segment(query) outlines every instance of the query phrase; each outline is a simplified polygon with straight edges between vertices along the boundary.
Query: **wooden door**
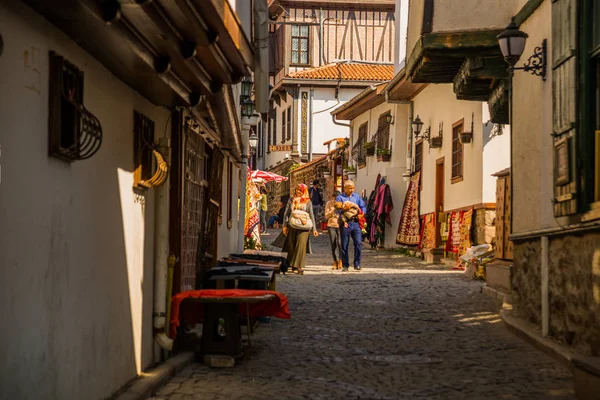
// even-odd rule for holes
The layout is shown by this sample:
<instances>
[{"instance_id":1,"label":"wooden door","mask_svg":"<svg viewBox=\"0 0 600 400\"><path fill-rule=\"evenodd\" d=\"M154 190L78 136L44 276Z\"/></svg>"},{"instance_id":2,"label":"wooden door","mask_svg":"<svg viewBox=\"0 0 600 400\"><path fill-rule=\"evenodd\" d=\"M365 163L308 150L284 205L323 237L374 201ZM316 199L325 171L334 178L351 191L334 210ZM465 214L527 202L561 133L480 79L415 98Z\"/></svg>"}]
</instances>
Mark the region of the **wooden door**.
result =
<instances>
[{"instance_id":1,"label":"wooden door","mask_svg":"<svg viewBox=\"0 0 600 400\"><path fill-rule=\"evenodd\" d=\"M511 217L510 208L511 201L510 194L510 175L499 176L497 181L496 202L496 238L495 257L498 259L509 260L513 260L513 243L509 240L510 230L510 221Z\"/></svg>"},{"instance_id":2,"label":"wooden door","mask_svg":"<svg viewBox=\"0 0 600 400\"><path fill-rule=\"evenodd\" d=\"M207 207L207 195L208 181L205 177L205 157L204 150L205 142L197 129L191 127L189 123L184 122L184 113L176 112L173 116L172 145L172 157L170 195L170 229L169 233L170 249L173 254L178 260L174 270L173 287L173 294L185 291L197 289L198 284L197 257L198 245L204 242L202 229Z\"/></svg>"},{"instance_id":3,"label":"wooden door","mask_svg":"<svg viewBox=\"0 0 600 400\"><path fill-rule=\"evenodd\" d=\"M436 247L441 246L441 231L440 233L442 219L439 217L440 213L444 211L444 158L442 157L436 161L436 175L435 198L435 206L436 228Z\"/></svg>"}]
</instances>

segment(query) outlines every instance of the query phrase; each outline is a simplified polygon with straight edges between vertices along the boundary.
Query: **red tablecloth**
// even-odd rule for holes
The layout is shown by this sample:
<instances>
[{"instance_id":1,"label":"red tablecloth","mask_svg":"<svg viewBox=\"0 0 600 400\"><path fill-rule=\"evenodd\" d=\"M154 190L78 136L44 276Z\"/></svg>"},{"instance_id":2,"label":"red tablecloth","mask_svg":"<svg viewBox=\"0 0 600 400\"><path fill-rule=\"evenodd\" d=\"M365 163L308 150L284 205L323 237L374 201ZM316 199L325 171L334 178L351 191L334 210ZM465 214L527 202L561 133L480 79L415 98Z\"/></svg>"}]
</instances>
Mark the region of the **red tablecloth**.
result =
<instances>
[{"instance_id":1,"label":"red tablecloth","mask_svg":"<svg viewBox=\"0 0 600 400\"><path fill-rule=\"evenodd\" d=\"M201 320L204 304L199 302L189 303L183 310L181 306L182 301L188 298L226 298L262 296L269 294L276 296L271 299L249 304L249 310L250 316L273 316L278 318L287 319L291 317L288 304L288 298L284 295L278 292L263 290L223 289L208 289L202 290L186 291L173 296L171 303L170 330L170 337L175 338L178 327L180 323L180 316L184 316L185 321L190 323L197 322ZM245 316L246 312L246 304L240 303L240 313Z\"/></svg>"}]
</instances>

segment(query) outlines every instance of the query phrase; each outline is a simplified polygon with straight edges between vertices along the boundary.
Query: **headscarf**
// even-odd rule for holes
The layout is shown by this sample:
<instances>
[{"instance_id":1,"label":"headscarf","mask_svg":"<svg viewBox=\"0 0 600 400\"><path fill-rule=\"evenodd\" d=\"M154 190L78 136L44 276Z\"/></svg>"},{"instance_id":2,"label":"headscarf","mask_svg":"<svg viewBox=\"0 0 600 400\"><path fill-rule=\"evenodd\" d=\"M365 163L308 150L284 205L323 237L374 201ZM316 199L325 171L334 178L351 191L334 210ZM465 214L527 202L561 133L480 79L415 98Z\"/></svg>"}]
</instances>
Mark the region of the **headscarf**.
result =
<instances>
[{"instance_id":1,"label":"headscarf","mask_svg":"<svg viewBox=\"0 0 600 400\"><path fill-rule=\"evenodd\" d=\"M308 186L304 184L298 184L296 188L296 190L300 190L302 194L299 197L295 196L293 198L293 209L297 209L301 205L308 203L310 199L309 196L308 190Z\"/></svg>"}]
</instances>

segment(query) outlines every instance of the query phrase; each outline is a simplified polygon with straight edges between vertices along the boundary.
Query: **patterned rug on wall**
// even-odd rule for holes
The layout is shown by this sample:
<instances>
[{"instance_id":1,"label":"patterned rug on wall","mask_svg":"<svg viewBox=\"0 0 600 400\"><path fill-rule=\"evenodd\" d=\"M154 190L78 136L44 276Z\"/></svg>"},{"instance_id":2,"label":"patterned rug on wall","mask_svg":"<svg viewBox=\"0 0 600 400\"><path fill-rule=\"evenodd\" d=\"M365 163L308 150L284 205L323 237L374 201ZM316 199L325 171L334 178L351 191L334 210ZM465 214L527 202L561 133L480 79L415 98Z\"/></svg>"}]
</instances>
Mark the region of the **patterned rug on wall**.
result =
<instances>
[{"instance_id":1,"label":"patterned rug on wall","mask_svg":"<svg viewBox=\"0 0 600 400\"><path fill-rule=\"evenodd\" d=\"M431 213L423 216L423 226L421 238L420 248L425 249L431 249L436 247L436 213Z\"/></svg>"},{"instance_id":2,"label":"patterned rug on wall","mask_svg":"<svg viewBox=\"0 0 600 400\"><path fill-rule=\"evenodd\" d=\"M460 230L462 219L463 219L464 211L456 211L451 213L449 220L450 220L449 233L448 239L446 243L446 251L450 253L455 253L458 258L458 254L460 245Z\"/></svg>"},{"instance_id":3,"label":"patterned rug on wall","mask_svg":"<svg viewBox=\"0 0 600 400\"><path fill-rule=\"evenodd\" d=\"M420 241L420 230L419 205L420 183L420 171L417 171L412 177L406 194L397 235L396 243L407 245L418 245Z\"/></svg>"}]
</instances>

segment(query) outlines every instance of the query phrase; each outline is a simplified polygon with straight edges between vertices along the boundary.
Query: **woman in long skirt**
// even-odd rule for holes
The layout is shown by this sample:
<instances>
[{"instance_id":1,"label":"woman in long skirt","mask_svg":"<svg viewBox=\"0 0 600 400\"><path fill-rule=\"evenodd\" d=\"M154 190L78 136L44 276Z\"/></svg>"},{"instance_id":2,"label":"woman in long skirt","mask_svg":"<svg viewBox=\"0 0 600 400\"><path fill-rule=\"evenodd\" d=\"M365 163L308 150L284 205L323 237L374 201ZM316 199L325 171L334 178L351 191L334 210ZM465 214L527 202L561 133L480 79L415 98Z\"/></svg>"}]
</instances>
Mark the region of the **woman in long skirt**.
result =
<instances>
[{"instance_id":1,"label":"woman in long skirt","mask_svg":"<svg viewBox=\"0 0 600 400\"><path fill-rule=\"evenodd\" d=\"M295 195L288 202L284 217L283 228L283 233L286 237L284 249L287 253L287 260L293 271L297 270L299 274L303 274L304 272L306 254L309 247L309 235L317 237L318 233L312 205L309 198L307 185L303 184L299 184L295 191Z\"/></svg>"}]
</instances>

